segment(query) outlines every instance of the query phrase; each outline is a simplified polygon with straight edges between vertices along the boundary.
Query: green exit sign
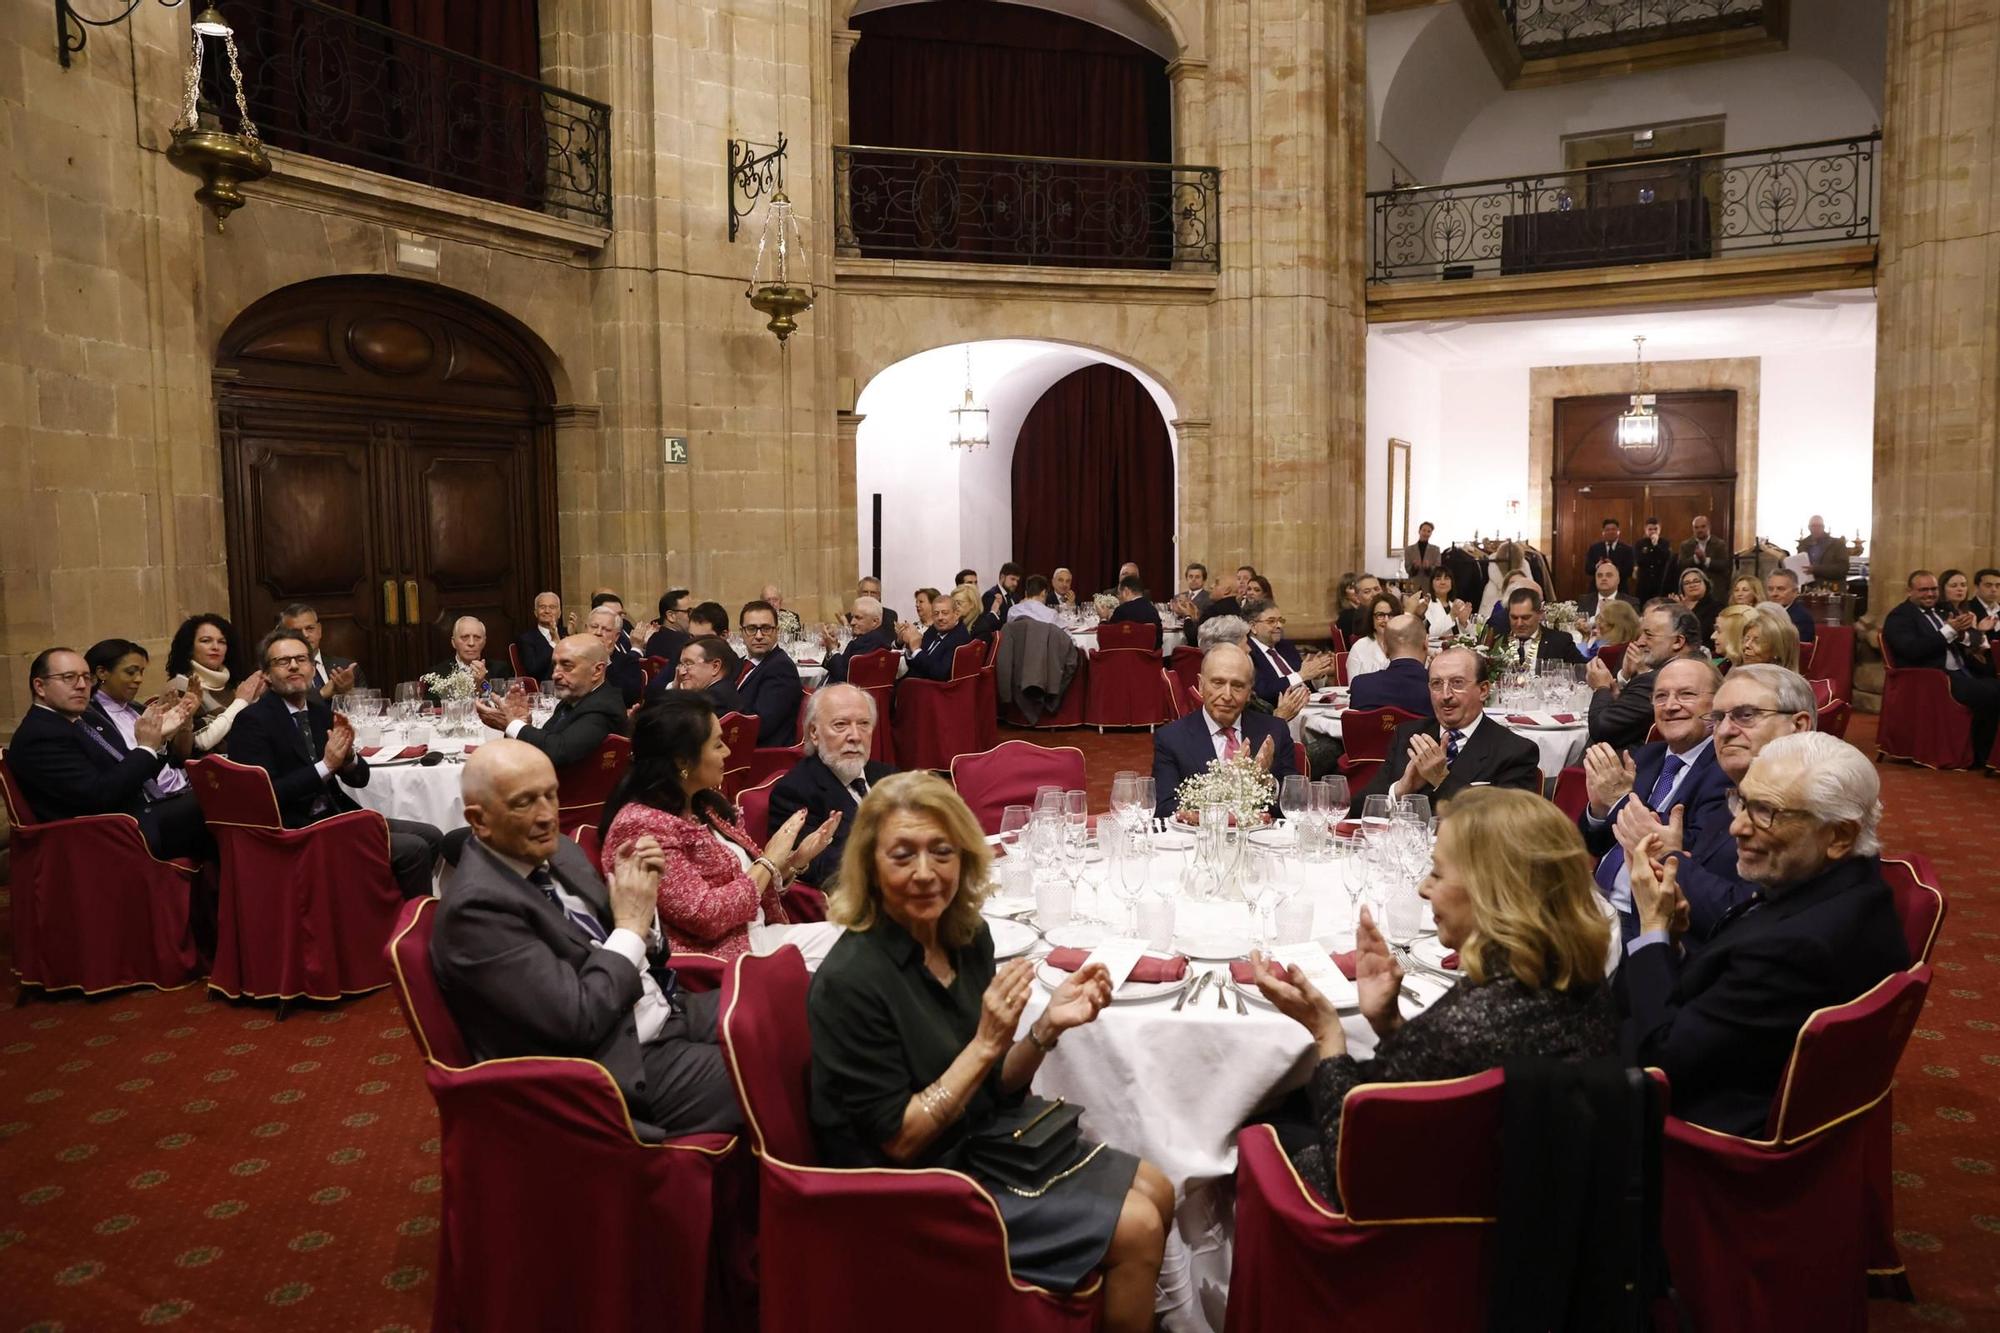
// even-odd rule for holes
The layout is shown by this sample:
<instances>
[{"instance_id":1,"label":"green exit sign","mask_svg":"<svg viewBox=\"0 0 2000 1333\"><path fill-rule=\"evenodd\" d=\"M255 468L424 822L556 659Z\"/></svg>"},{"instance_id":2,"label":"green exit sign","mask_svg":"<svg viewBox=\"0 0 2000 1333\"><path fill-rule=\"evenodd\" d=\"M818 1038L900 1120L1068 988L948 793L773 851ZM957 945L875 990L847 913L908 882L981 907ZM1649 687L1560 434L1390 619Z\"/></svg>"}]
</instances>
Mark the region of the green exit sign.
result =
<instances>
[{"instance_id":1,"label":"green exit sign","mask_svg":"<svg viewBox=\"0 0 2000 1333\"><path fill-rule=\"evenodd\" d=\"M668 465L686 465L689 460L688 439L685 437L668 435L663 437L664 462Z\"/></svg>"}]
</instances>

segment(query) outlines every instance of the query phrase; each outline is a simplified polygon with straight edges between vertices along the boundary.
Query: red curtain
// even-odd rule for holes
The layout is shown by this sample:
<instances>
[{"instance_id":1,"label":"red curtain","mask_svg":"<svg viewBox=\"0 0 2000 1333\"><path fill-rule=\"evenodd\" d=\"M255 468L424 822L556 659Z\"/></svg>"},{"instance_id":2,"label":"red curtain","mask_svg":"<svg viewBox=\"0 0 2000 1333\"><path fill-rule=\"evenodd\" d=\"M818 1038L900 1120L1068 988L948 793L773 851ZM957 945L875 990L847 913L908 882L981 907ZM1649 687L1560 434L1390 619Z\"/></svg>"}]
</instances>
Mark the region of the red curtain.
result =
<instances>
[{"instance_id":1,"label":"red curtain","mask_svg":"<svg viewBox=\"0 0 2000 1333\"><path fill-rule=\"evenodd\" d=\"M1150 394L1132 374L1116 366L1097 364L1077 371L1054 383L1033 406L1020 429L1012 462L1012 552L1028 571L1048 574L1058 567L1071 568L1079 591L1086 593L1111 587L1121 562L1136 561L1155 600L1166 596L1173 588L1174 464L1167 426Z\"/></svg>"}]
</instances>

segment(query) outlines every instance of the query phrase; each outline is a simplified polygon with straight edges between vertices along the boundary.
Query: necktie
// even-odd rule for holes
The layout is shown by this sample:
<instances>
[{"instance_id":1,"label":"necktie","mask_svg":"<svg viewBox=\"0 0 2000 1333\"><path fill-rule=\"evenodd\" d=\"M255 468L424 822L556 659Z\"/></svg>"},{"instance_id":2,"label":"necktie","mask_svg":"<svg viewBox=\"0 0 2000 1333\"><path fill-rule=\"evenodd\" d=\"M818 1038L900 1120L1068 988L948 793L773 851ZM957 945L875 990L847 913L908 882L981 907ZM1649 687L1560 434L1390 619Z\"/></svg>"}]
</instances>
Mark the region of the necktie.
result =
<instances>
[{"instance_id":1,"label":"necktie","mask_svg":"<svg viewBox=\"0 0 2000 1333\"><path fill-rule=\"evenodd\" d=\"M1223 756L1225 760L1232 760L1240 754L1242 747L1242 743L1238 735L1236 727L1232 725L1224 731L1225 746Z\"/></svg>"},{"instance_id":2,"label":"necktie","mask_svg":"<svg viewBox=\"0 0 2000 1333\"><path fill-rule=\"evenodd\" d=\"M315 690L323 689L326 683L326 679L321 662L315 657L314 667L313 686Z\"/></svg>"},{"instance_id":3,"label":"necktie","mask_svg":"<svg viewBox=\"0 0 2000 1333\"><path fill-rule=\"evenodd\" d=\"M1455 761L1458 756L1465 733L1461 730L1453 729L1446 732L1446 743L1445 752L1448 764Z\"/></svg>"},{"instance_id":4,"label":"necktie","mask_svg":"<svg viewBox=\"0 0 2000 1333\"><path fill-rule=\"evenodd\" d=\"M1594 878L1605 897L1622 913L1630 913L1633 909L1629 870L1622 845L1615 844L1601 859ZM1669 752L1646 801L1647 807L1657 813L1668 800L1677 776L1687 765L1687 761Z\"/></svg>"},{"instance_id":5,"label":"necktie","mask_svg":"<svg viewBox=\"0 0 2000 1333\"><path fill-rule=\"evenodd\" d=\"M562 911L566 918L589 936L593 942L601 943L608 937L608 933L597 918L592 914L574 909L567 905L556 891L554 877L545 865L536 867L528 875L529 881L541 889L552 904Z\"/></svg>"},{"instance_id":6,"label":"necktie","mask_svg":"<svg viewBox=\"0 0 2000 1333\"><path fill-rule=\"evenodd\" d=\"M1667 754L1662 770L1647 800L1648 807L1657 813L1673 788L1677 775L1686 765L1686 761L1677 755Z\"/></svg>"},{"instance_id":7,"label":"necktie","mask_svg":"<svg viewBox=\"0 0 2000 1333\"><path fill-rule=\"evenodd\" d=\"M1528 655L1528 640L1524 638L1517 640L1518 659L1522 664L1526 663Z\"/></svg>"},{"instance_id":8,"label":"necktie","mask_svg":"<svg viewBox=\"0 0 2000 1333\"><path fill-rule=\"evenodd\" d=\"M304 709L292 714L292 719L300 737L306 758L310 761L317 762L318 756L315 751L314 740L310 724L309 713Z\"/></svg>"},{"instance_id":9,"label":"necktie","mask_svg":"<svg viewBox=\"0 0 2000 1333\"><path fill-rule=\"evenodd\" d=\"M868 786L865 780L860 777L848 784L850 790L858 800L866 798L868 792Z\"/></svg>"}]
</instances>

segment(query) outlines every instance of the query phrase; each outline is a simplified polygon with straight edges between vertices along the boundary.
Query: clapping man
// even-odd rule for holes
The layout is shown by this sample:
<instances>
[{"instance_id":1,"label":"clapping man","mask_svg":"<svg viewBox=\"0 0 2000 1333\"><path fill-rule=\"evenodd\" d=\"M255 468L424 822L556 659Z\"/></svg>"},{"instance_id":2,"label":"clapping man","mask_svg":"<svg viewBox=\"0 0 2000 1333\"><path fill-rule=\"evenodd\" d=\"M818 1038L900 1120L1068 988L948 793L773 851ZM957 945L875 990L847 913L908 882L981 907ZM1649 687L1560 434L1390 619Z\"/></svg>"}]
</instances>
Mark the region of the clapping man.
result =
<instances>
[{"instance_id":1,"label":"clapping man","mask_svg":"<svg viewBox=\"0 0 2000 1333\"><path fill-rule=\"evenodd\" d=\"M1180 784L1187 778L1207 771L1212 762L1250 756L1282 787L1283 777L1296 772L1294 745L1287 722L1248 709L1256 676L1248 654L1238 646L1223 642L1205 652L1199 682L1203 708L1155 730L1153 771L1156 787L1156 815L1170 818L1178 809Z\"/></svg>"},{"instance_id":2,"label":"clapping man","mask_svg":"<svg viewBox=\"0 0 2000 1333\"><path fill-rule=\"evenodd\" d=\"M956 650L971 641L952 597L941 595L932 602L932 625L921 632L915 624L900 625L899 634L906 657L905 673L910 676L933 681L950 680ZM809 820L810 827L818 825Z\"/></svg>"},{"instance_id":3,"label":"clapping man","mask_svg":"<svg viewBox=\"0 0 2000 1333\"><path fill-rule=\"evenodd\" d=\"M827 681L845 682L853 658L862 654L894 648L892 633L883 625L883 609L880 601L872 597L856 597L847 616L852 638L845 648L835 651L837 641L831 632L824 634L822 642L828 654L824 664Z\"/></svg>"},{"instance_id":4,"label":"clapping man","mask_svg":"<svg viewBox=\"0 0 2000 1333\"><path fill-rule=\"evenodd\" d=\"M1438 653L1429 664L1428 680L1435 717L1402 724L1393 736L1388 755L1367 787L1353 796L1351 813L1358 814L1369 795L1428 796L1433 808L1459 791L1474 785L1507 786L1540 793L1542 780L1537 746L1498 723L1486 721L1483 713L1491 688L1485 656L1471 649L1457 646Z\"/></svg>"},{"instance_id":5,"label":"clapping man","mask_svg":"<svg viewBox=\"0 0 2000 1333\"><path fill-rule=\"evenodd\" d=\"M1244 617L1249 623L1249 638L1245 645L1250 655L1255 673L1254 694L1275 707L1287 691L1309 689L1335 669L1334 654L1317 652L1307 656L1284 635L1286 620L1282 610L1273 603L1256 598L1243 604Z\"/></svg>"},{"instance_id":6,"label":"clapping man","mask_svg":"<svg viewBox=\"0 0 2000 1333\"><path fill-rule=\"evenodd\" d=\"M605 678L610 655L604 643L588 634L563 637L555 646L552 676L558 702L546 723L538 727L530 722L532 706L526 690L515 689L503 700L480 699L475 709L483 723L544 752L558 769L580 762L595 754L608 734L628 735L627 715L620 690Z\"/></svg>"},{"instance_id":7,"label":"clapping man","mask_svg":"<svg viewBox=\"0 0 2000 1333\"><path fill-rule=\"evenodd\" d=\"M625 707L629 710L640 701L645 691L646 684L643 660L637 653L619 647L621 618L615 610L607 606L593 608L586 620L587 633L604 647L607 655L606 680L613 688L617 689Z\"/></svg>"},{"instance_id":8,"label":"clapping man","mask_svg":"<svg viewBox=\"0 0 2000 1333\"><path fill-rule=\"evenodd\" d=\"M556 645L563 636L561 628L562 610L560 596L552 591L539 593L533 603L534 624L516 638L514 647L519 656L522 673L538 682L548 682L552 677Z\"/></svg>"},{"instance_id":9,"label":"clapping man","mask_svg":"<svg viewBox=\"0 0 2000 1333\"><path fill-rule=\"evenodd\" d=\"M1508 626L1503 644L1513 669L1533 672L1542 662L1550 661L1583 666L1584 660L1574 638L1566 631L1549 629L1542 624L1542 600L1539 592L1529 587L1519 587L1508 595L1506 603Z\"/></svg>"},{"instance_id":10,"label":"clapping man","mask_svg":"<svg viewBox=\"0 0 2000 1333\"><path fill-rule=\"evenodd\" d=\"M1647 610L1641 618L1641 631L1627 649L1616 675L1597 657L1586 665L1586 681L1593 692L1588 714L1588 737L1591 742L1604 742L1621 751L1643 744L1654 721L1652 695L1655 671L1677 657L1702 655L1700 623L1692 611L1669 604L1658 604Z\"/></svg>"},{"instance_id":11,"label":"clapping man","mask_svg":"<svg viewBox=\"0 0 2000 1333\"><path fill-rule=\"evenodd\" d=\"M733 684L739 663L727 642L716 636L703 636L693 640L684 650L673 676L673 689L698 693L708 700L718 717L733 713L751 715L752 711ZM667 676L663 672L649 684L645 696L649 702L659 700L667 687Z\"/></svg>"},{"instance_id":12,"label":"clapping man","mask_svg":"<svg viewBox=\"0 0 2000 1333\"><path fill-rule=\"evenodd\" d=\"M1654 599L1668 594L1676 573L1672 543L1662 536L1662 524L1656 516L1648 516L1641 539L1636 543L1632 592L1642 607Z\"/></svg>"},{"instance_id":13,"label":"clapping man","mask_svg":"<svg viewBox=\"0 0 2000 1333\"><path fill-rule=\"evenodd\" d=\"M284 827L299 828L361 808L344 790L368 785L370 767L355 749L353 728L344 715L334 713L311 687L311 659L308 645L296 635L280 630L268 634L258 650L268 687L264 695L240 714L230 732L229 759L261 768L269 774ZM405 899L428 895L442 834L434 825L388 818L390 869Z\"/></svg>"},{"instance_id":14,"label":"clapping man","mask_svg":"<svg viewBox=\"0 0 2000 1333\"><path fill-rule=\"evenodd\" d=\"M1982 661L1972 650L1983 642L1976 612L1965 608L1948 614L1938 606L1939 582L1933 571L1914 570L1907 580L1908 597L1885 616L1881 632L1882 643L1898 668L1937 669L1946 675L1951 696L1970 711L1973 765L1988 763L1993 757L1996 723L2000 723L2000 681L1994 678L1992 661Z\"/></svg>"},{"instance_id":15,"label":"clapping man","mask_svg":"<svg viewBox=\"0 0 2000 1333\"><path fill-rule=\"evenodd\" d=\"M495 671L483 656L487 638L487 630L482 621L472 616L461 616L454 621L451 637L453 657L433 666L429 674L442 680L455 673L469 675L475 687L483 686L489 675L505 675L503 671ZM438 687L426 687L434 702L443 699Z\"/></svg>"}]
</instances>

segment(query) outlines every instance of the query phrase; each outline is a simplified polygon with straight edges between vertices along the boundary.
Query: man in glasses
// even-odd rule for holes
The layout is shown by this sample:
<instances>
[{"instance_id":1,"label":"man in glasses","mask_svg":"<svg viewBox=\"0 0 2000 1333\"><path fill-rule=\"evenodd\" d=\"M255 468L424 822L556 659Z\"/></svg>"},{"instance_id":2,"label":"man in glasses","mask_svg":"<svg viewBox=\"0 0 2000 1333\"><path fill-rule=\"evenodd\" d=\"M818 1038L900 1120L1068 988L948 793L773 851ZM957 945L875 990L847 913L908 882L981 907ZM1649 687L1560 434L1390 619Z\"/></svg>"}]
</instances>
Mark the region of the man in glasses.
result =
<instances>
[{"instance_id":1,"label":"man in glasses","mask_svg":"<svg viewBox=\"0 0 2000 1333\"><path fill-rule=\"evenodd\" d=\"M822 637L828 653L825 663L826 680L837 683L845 681L853 657L872 652L895 648L895 641L891 631L884 623L884 609L880 601L871 596L856 596L846 617L852 637L844 649L833 651L837 641L830 632Z\"/></svg>"},{"instance_id":2,"label":"man in glasses","mask_svg":"<svg viewBox=\"0 0 2000 1333\"><path fill-rule=\"evenodd\" d=\"M747 661L734 684L746 704L760 719L758 745L764 747L785 747L796 743L803 688L796 664L779 645L781 630L778 609L766 600L754 600L743 605L739 613L739 627L744 642Z\"/></svg>"},{"instance_id":3,"label":"man in glasses","mask_svg":"<svg viewBox=\"0 0 2000 1333\"><path fill-rule=\"evenodd\" d=\"M1304 654L1285 634L1286 618L1281 608L1273 602L1253 598L1242 604L1242 617L1249 623L1250 631L1245 647L1250 653L1255 673L1254 694L1274 708L1288 691L1310 687L1334 671L1335 661L1333 653Z\"/></svg>"},{"instance_id":4,"label":"man in glasses","mask_svg":"<svg viewBox=\"0 0 2000 1333\"><path fill-rule=\"evenodd\" d=\"M1656 727L1663 739L1622 754L1604 741L1591 746L1583 758L1589 803L1578 821L1588 848L1599 859L1594 878L1600 893L1617 911L1624 940L1639 933L1630 884L1630 861L1640 840L1648 836L1667 836L1675 847L1687 845L1729 824L1725 800L1730 781L1719 766L1709 718L1721 676L1712 664L1696 657L1671 660L1656 673L1652 694Z\"/></svg>"},{"instance_id":5,"label":"man in glasses","mask_svg":"<svg viewBox=\"0 0 2000 1333\"><path fill-rule=\"evenodd\" d=\"M1658 839L1645 839L1633 861L1632 888L1640 928L1621 971L1626 1013L1620 1046L1627 1063L1663 1068L1672 1084L1675 1113L1695 1124L1737 1135L1760 1135L1801 1026L1815 1010L1852 1001L1911 960L1879 859L1880 782L1871 762L1856 748L1824 733L1808 732L1773 739L1757 754L1730 799L1740 874L1758 890L1719 919L1708 943L1689 953L1676 942L1688 904L1680 891L1678 858L1662 857Z\"/></svg>"}]
</instances>

